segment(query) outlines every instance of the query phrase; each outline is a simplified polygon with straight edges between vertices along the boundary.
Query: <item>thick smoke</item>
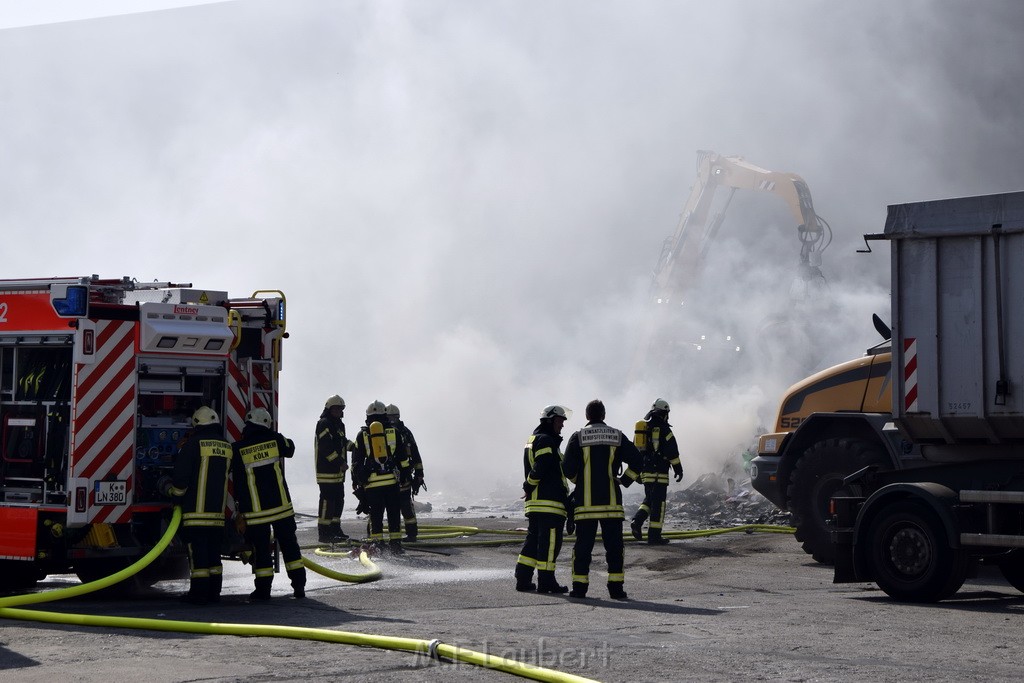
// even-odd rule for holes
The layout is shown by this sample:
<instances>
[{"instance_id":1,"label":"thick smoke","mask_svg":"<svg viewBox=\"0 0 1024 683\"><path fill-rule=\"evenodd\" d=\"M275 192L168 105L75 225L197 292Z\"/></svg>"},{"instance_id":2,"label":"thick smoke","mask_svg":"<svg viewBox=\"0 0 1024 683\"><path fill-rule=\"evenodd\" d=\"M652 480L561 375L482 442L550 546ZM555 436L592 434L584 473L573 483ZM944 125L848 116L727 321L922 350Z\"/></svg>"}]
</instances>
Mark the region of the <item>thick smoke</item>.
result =
<instances>
[{"instance_id":1,"label":"thick smoke","mask_svg":"<svg viewBox=\"0 0 1024 683\"><path fill-rule=\"evenodd\" d=\"M350 431L373 399L397 403L419 439L427 466L428 500L469 501L519 487L522 446L544 404L561 402L577 410L567 429L579 428L587 399L604 398L610 423L627 430L660 395L671 403L689 477L717 467L770 421L781 390L805 369L840 361L876 341L869 315L887 308L887 249L857 256L862 234L880 231L888 203L1022 189L1019 38L1024 11L1015 0L968 4L940 0L764 3L504 2L250 1L0 30L0 214L10 277L92 274L187 281L245 296L255 289L283 289L289 300L289 330L282 381L281 426L301 447L289 479L309 508L316 499L310 455L313 426L326 397L339 392L347 400ZM742 363L680 356L664 374L629 380L636 335L649 315L648 277L694 180L697 149L742 156L761 167L801 174L836 235L822 262L828 288L804 316L813 326L771 339L792 339L759 361L761 331L798 313L789 303L797 253L790 218L766 196L747 212L737 202L711 249L685 323L718 333L734 326L744 348Z\"/></svg>"}]
</instances>

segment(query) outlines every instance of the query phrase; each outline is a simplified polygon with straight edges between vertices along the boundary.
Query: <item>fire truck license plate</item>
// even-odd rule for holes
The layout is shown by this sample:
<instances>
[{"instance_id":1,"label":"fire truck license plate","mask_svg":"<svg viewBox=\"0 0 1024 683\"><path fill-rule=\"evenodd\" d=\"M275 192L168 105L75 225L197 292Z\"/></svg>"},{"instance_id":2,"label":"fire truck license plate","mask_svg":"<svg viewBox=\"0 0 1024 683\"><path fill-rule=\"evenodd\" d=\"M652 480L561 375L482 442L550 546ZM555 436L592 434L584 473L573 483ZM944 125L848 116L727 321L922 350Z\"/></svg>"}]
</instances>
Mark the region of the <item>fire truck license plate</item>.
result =
<instances>
[{"instance_id":1,"label":"fire truck license plate","mask_svg":"<svg viewBox=\"0 0 1024 683\"><path fill-rule=\"evenodd\" d=\"M123 481L99 481L95 483L95 504L100 505L123 505L127 504L127 482Z\"/></svg>"}]
</instances>

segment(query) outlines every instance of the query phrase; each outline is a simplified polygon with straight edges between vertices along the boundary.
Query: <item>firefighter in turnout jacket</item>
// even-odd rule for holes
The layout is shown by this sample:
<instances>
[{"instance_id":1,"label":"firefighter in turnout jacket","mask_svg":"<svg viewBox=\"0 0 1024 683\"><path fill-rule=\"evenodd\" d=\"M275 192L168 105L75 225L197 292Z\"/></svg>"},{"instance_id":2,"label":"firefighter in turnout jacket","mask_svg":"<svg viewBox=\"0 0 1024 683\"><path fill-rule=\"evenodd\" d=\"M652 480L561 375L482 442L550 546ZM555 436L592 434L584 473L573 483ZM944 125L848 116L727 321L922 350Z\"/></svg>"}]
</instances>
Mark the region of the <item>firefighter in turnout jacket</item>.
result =
<instances>
[{"instance_id":1,"label":"firefighter in turnout jacket","mask_svg":"<svg viewBox=\"0 0 1024 683\"><path fill-rule=\"evenodd\" d=\"M605 424L605 407L602 401L594 399L586 407L587 425L569 438L561 468L567 479L576 485L571 497L576 536L572 559L572 589L569 597L586 598L592 553L599 525L608 567L608 592L613 599L627 599L624 589L624 554L623 531L624 512L618 478L624 463L629 467L641 468L640 454L633 443L620 431Z\"/></svg>"},{"instance_id":2,"label":"firefighter in turnout jacket","mask_svg":"<svg viewBox=\"0 0 1024 683\"><path fill-rule=\"evenodd\" d=\"M385 426L387 422L386 406L381 401L373 401L366 410L366 422L356 440L352 459L353 485L361 487L364 504L369 508L370 542L387 542L392 552L401 553L401 484L412 479L412 467L405 454L405 447L395 427ZM388 529L386 533L383 528L385 513L387 517Z\"/></svg>"},{"instance_id":3,"label":"firefighter in turnout jacket","mask_svg":"<svg viewBox=\"0 0 1024 683\"><path fill-rule=\"evenodd\" d=\"M668 422L669 404L659 397L653 404L645 419L637 422L634 442L642 456L642 468L640 474L628 468L621 480L623 486L628 486L638 478L645 487L645 499L631 522L632 535L638 540L642 540L642 526L649 517L648 543L657 545L670 543L662 535L669 481L668 473L670 466L674 472L676 483L683 479L683 468L680 461L678 445Z\"/></svg>"},{"instance_id":4,"label":"firefighter in turnout jacket","mask_svg":"<svg viewBox=\"0 0 1024 683\"><path fill-rule=\"evenodd\" d=\"M422 460L416 441L411 431L400 418L400 410L395 404L388 404L386 408L389 425L395 428L395 437L404 444L405 453L412 467L412 477L400 485L401 495L401 512L405 526L405 536L404 541L416 542L418 533L418 524L415 512L414 497L421 489L426 490Z\"/></svg>"},{"instance_id":5,"label":"firefighter in turnout jacket","mask_svg":"<svg viewBox=\"0 0 1024 683\"><path fill-rule=\"evenodd\" d=\"M295 447L293 442L272 429L272 417L266 409L256 408L247 413L241 438L233 444L233 456L232 473L236 503L247 539L253 546L252 566L255 577L255 590L249 595L252 600L270 600L274 571L272 552L271 529L278 543L293 590L294 598L305 598L306 575L296 534L296 524L293 507L285 478L285 459L293 456Z\"/></svg>"},{"instance_id":6,"label":"firefighter in turnout jacket","mask_svg":"<svg viewBox=\"0 0 1024 683\"><path fill-rule=\"evenodd\" d=\"M182 538L186 542L190 563L190 590L181 600L198 605L219 600L222 584L221 542L224 532L228 479L232 455L231 445L224 439L224 431L217 414L213 409L204 406L197 409L192 416L193 431L177 455L171 477L162 479L158 486L164 495L178 499L182 510Z\"/></svg>"},{"instance_id":7,"label":"firefighter in turnout jacket","mask_svg":"<svg viewBox=\"0 0 1024 683\"><path fill-rule=\"evenodd\" d=\"M344 488L346 473L349 467L347 453L353 446L347 438L343 421L345 402L338 394L327 399L324 409L316 426L315 452L316 479L319 489L318 532L318 541L322 543L331 543L344 541L349 538L340 527L344 503Z\"/></svg>"},{"instance_id":8,"label":"firefighter in turnout jacket","mask_svg":"<svg viewBox=\"0 0 1024 683\"><path fill-rule=\"evenodd\" d=\"M563 406L553 405L542 409L539 423L526 443L523 460L525 479L523 486L525 494L525 512L528 519L527 534L515 567L516 591L536 590L540 593L566 593L568 588L558 584L555 578L556 560L561 548L564 526L572 524L568 502L568 487L561 468L562 459L559 447L562 439L560 435L565 422L572 412ZM532 580L535 568L538 579L535 585Z\"/></svg>"}]
</instances>

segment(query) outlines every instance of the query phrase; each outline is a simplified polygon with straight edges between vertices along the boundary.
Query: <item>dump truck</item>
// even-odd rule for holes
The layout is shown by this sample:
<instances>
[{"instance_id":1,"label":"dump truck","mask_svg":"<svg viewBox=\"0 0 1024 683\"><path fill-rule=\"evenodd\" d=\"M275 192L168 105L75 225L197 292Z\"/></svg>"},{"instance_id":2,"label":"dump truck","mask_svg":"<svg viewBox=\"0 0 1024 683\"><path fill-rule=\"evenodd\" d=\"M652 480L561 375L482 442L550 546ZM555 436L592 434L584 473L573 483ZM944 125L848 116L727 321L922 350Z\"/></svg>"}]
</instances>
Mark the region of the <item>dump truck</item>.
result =
<instances>
[{"instance_id":1,"label":"dump truck","mask_svg":"<svg viewBox=\"0 0 1024 683\"><path fill-rule=\"evenodd\" d=\"M1024 191L889 206L883 234L864 235L867 240L888 240L891 251L891 336L885 352L861 364L860 386L868 393L872 382L888 384L889 410L812 413L782 439L792 443L808 425L817 429L816 439L857 454L865 463L838 482L827 508L835 582L872 581L895 600L933 603L953 595L978 564L996 564L1013 587L1024 589L1024 359L1010 344L1024 335L1024 300L1018 295L1024 285ZM777 494L781 459L759 449L755 487ZM818 483L809 476L801 484L813 489ZM885 377L871 368L889 364ZM831 370L834 386L843 373Z\"/></svg>"},{"instance_id":2,"label":"dump truck","mask_svg":"<svg viewBox=\"0 0 1024 683\"><path fill-rule=\"evenodd\" d=\"M164 281L142 282L130 277L104 279L92 276L0 280L0 590L25 588L49 574L74 573L86 581L113 573L148 552L165 533L174 503L160 493L158 481L170 473L195 409L205 405L219 412L229 439L239 438L247 410L265 407L276 420L283 340L286 336L285 295L278 290L258 291L246 297L230 297L226 291ZM166 552L184 557L179 544Z\"/></svg>"}]
</instances>

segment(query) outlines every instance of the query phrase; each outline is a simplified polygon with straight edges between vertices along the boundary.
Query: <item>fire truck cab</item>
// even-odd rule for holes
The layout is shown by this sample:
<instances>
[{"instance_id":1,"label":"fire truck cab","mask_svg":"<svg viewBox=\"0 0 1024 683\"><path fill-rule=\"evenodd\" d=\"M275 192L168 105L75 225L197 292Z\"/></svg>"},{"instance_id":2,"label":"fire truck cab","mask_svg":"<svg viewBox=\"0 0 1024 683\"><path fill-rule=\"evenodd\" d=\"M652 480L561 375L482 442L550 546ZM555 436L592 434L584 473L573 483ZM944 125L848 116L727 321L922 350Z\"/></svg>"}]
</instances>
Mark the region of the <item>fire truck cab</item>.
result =
<instances>
[{"instance_id":1,"label":"fire truck cab","mask_svg":"<svg viewBox=\"0 0 1024 683\"><path fill-rule=\"evenodd\" d=\"M245 298L231 299L226 292L167 282L139 282L132 278L104 279L89 277L0 280L0 564L1 590L28 586L48 574L73 572L86 581L123 568L152 548L165 532L173 504L159 493L156 481L173 470L174 459L189 430L191 414L200 406L210 406L220 415L229 441L239 438L247 410L263 407L276 419L282 341L286 336L285 297L281 291L258 291Z\"/></svg>"}]
</instances>

